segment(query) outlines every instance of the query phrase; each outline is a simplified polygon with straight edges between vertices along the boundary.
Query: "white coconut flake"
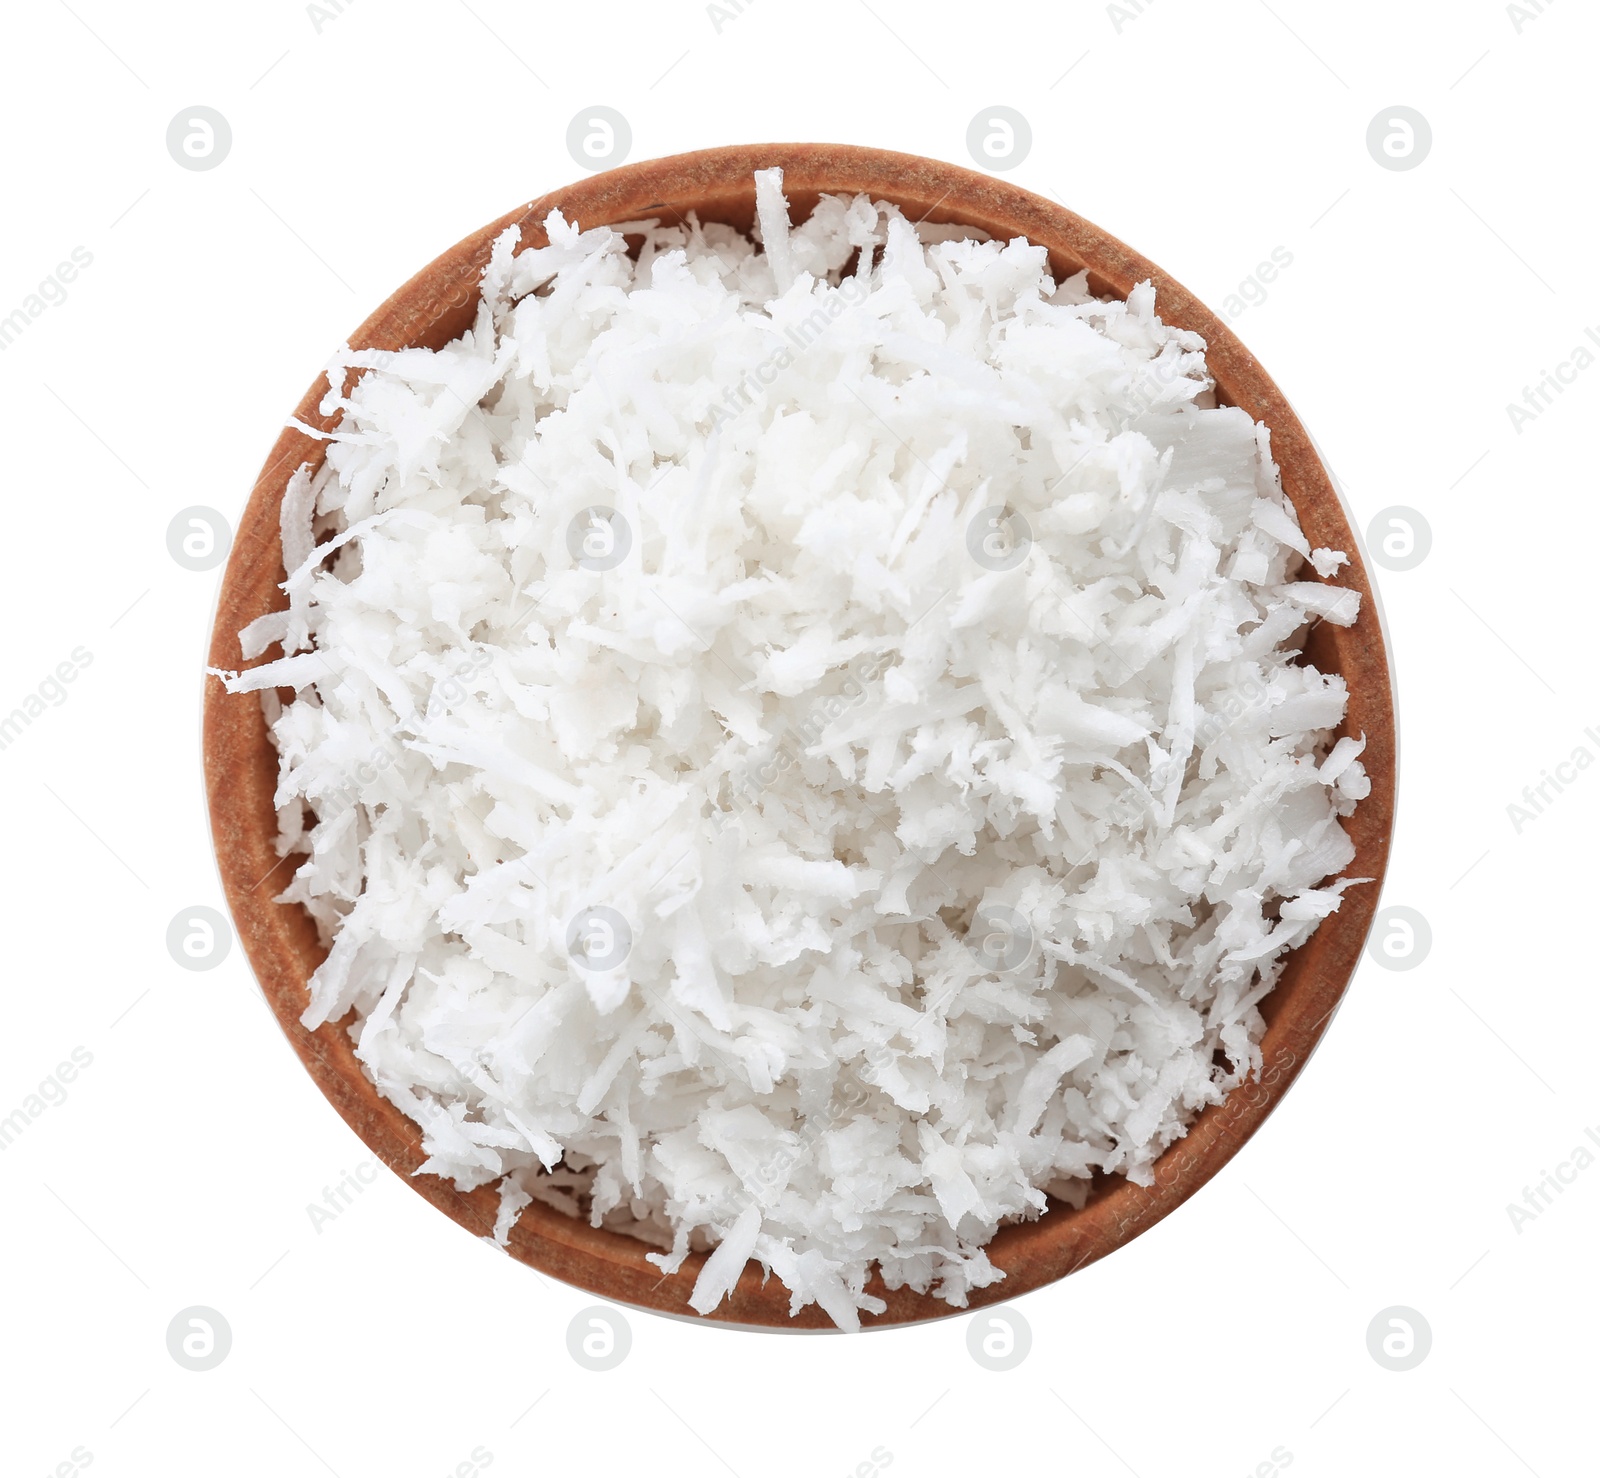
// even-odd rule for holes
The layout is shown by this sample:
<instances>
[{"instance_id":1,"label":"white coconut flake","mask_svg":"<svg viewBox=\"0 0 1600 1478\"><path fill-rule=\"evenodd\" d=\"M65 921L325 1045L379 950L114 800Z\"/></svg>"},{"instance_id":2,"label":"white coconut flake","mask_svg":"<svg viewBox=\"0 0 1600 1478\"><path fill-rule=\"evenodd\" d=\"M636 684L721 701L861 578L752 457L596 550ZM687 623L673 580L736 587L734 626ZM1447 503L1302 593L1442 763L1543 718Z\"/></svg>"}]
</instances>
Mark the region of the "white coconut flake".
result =
<instances>
[{"instance_id":1,"label":"white coconut flake","mask_svg":"<svg viewBox=\"0 0 1600 1478\"><path fill-rule=\"evenodd\" d=\"M1311 551L1310 560L1318 576L1324 579L1334 578L1341 567L1349 563L1349 555L1341 551L1335 551L1328 548L1318 548Z\"/></svg>"},{"instance_id":2,"label":"white coconut flake","mask_svg":"<svg viewBox=\"0 0 1600 1478\"><path fill-rule=\"evenodd\" d=\"M1368 791L1359 738L1338 738L1345 684L1296 660L1308 624L1355 620L1358 594L1327 584L1346 556L1310 547L1279 484L1265 428L1215 402L1200 338L1162 323L1148 283L1120 303L1094 300L1082 276L1056 284L1041 246L917 224L868 197L827 197L793 228L776 169L756 175L760 242L717 224L641 222L586 230L551 213L547 246L517 252L514 230L497 241L472 329L441 350L341 351L328 369L326 465L291 479L281 521L291 606L241 634L246 661L278 644L282 657L224 679L232 692L261 692L279 757L280 850L306 854L283 898L310 911L330 952L312 980L305 1023L344 1019L376 1087L422 1126L427 1173L500 1189L499 1244L533 1200L648 1241L664 1272L709 1249L689 1304L710 1313L753 1260L846 1329L883 1307L868 1277L959 1305L1001 1277L982 1250L1003 1224L1040 1215L1050 1194L1079 1205L1099 1171L1149 1184L1157 1157L1260 1064L1261 1002L1291 951L1339 904L1354 849L1339 822Z\"/></svg>"}]
</instances>

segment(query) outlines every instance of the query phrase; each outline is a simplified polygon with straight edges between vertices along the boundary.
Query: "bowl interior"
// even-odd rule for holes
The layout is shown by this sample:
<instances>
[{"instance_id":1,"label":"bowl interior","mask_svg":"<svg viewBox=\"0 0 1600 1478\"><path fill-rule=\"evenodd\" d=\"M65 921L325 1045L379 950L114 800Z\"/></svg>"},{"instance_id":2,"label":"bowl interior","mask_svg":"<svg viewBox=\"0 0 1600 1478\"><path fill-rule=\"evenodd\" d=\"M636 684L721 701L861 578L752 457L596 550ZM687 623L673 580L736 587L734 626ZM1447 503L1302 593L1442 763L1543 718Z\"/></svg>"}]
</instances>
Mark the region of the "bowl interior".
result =
<instances>
[{"instance_id":1,"label":"bowl interior","mask_svg":"<svg viewBox=\"0 0 1600 1478\"><path fill-rule=\"evenodd\" d=\"M1352 628L1315 625L1304 645L1306 660L1345 677L1351 698L1341 733L1364 734L1372 792L1345 824L1358 852L1348 874L1376 880L1346 893L1341 909L1289 957L1278 985L1264 1000L1263 1070L1219 1105L1207 1109L1158 1162L1150 1188L1101 1176L1081 1210L1057 1202L1037 1221L1004 1228L987 1249L1006 1279L972 1296L972 1306L1009 1299L1099 1259L1161 1219L1214 1175L1253 1133L1304 1065L1348 984L1373 917L1387 858L1394 803L1394 734L1391 686L1382 630L1354 532L1310 439L1271 379L1222 323L1184 288L1114 238L1053 203L985 175L927 159L850 146L791 144L716 149L623 167L543 196L469 237L409 281L350 338L353 347L442 346L471 325L480 273L496 235L515 224L524 246L545 244L542 222L553 207L583 227L689 214L748 230L754 217L753 170L780 164L794 220L805 217L822 193L864 193L893 202L914 219L973 225L1004 238L1021 235L1047 247L1058 278L1085 269L1097 295L1122 298L1141 280L1153 281L1162 318L1203 335L1220 397L1268 425L1284 485L1311 543L1350 553L1338 583L1362 592L1362 612ZM224 887L242 942L269 1004L318 1086L377 1156L431 1202L478 1236L491 1236L499 1199L492 1187L464 1194L436 1177L414 1175L424 1158L419 1127L379 1095L358 1064L344 1025L302 1028L307 980L324 955L311 919L300 907L275 903L299 857L279 858L274 847L277 756L255 695L230 696L208 679L204 719L204 764L214 839ZM570 1283L640 1307L682 1315L702 1259L694 1255L670 1278L644 1259L650 1247L630 1236L592 1228L535 1201L512 1230L510 1255ZM208 660L216 667L239 667L238 633L252 618L285 605L278 513L287 479L302 462L320 466L326 444L292 428L284 430L254 486L225 573ZM752 1266L711 1319L737 1325L807 1330L833 1327L815 1304L789 1318L787 1289ZM889 1307L866 1326L930 1319L957 1312L932 1296L885 1289L875 1276L872 1289ZM325 383L320 377L295 411L301 421L326 430L332 423L316 409Z\"/></svg>"}]
</instances>

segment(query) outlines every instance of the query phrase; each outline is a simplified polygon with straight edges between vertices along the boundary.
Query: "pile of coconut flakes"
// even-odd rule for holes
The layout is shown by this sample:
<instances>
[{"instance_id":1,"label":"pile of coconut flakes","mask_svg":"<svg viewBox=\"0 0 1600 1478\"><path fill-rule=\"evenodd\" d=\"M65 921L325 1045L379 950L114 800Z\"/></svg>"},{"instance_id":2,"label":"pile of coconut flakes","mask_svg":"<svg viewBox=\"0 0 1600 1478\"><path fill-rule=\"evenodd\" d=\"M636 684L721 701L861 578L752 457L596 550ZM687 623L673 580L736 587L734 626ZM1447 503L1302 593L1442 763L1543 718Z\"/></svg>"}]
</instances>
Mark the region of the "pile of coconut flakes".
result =
<instances>
[{"instance_id":1,"label":"pile of coconut flakes","mask_svg":"<svg viewBox=\"0 0 1600 1478\"><path fill-rule=\"evenodd\" d=\"M1260 1003L1295 946L1338 906L1353 848L1339 822L1368 791L1357 738L1332 739L1347 702L1342 680L1292 660L1309 621L1353 622L1358 596L1329 583L1346 556L1308 546L1278 482L1265 428L1213 400L1200 337L1162 324L1148 283L1122 303L1095 300L1081 276L1056 285L1041 246L918 224L868 197L828 197L793 229L775 169L757 174L760 244L719 224L642 222L585 231L552 212L547 246L518 252L514 228L496 242L473 329L441 350L340 352L321 409L342 414L321 470L296 474L283 504L288 606L242 633L243 657L284 656L225 679L231 692L260 690L281 759L279 849L308 854L282 897L310 910L331 950L312 980L307 1026L345 1017L376 1087L423 1127L428 1172L467 1188L499 1182L501 1242L533 1197L655 1244L664 1271L712 1248L690 1303L713 1310L752 1258L847 1329L884 1306L864 1289L870 1273L957 1304L1002 1276L983 1252L1001 1224L1082 1199L1097 1170L1148 1183L1155 1158L1259 1063Z\"/></svg>"}]
</instances>

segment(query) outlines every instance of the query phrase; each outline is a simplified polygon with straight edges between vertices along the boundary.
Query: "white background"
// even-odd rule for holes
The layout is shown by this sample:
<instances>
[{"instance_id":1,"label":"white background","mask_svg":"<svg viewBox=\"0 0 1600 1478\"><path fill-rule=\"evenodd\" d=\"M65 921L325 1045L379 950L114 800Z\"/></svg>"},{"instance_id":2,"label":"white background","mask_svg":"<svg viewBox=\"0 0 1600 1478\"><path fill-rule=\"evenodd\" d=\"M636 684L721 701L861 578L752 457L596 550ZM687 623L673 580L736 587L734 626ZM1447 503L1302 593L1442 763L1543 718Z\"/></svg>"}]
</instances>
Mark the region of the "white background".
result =
<instances>
[{"instance_id":1,"label":"white background","mask_svg":"<svg viewBox=\"0 0 1600 1478\"><path fill-rule=\"evenodd\" d=\"M1591 917L1599 767L1517 834L1506 807L1600 723L1593 670L1596 367L1519 433L1505 409L1600 322L1593 238L1597 16L1575 2L1518 23L1501 3L1160 0L1120 20L1088 1L940 9L906 0L758 1L717 28L698 2L530 8L498 0L361 0L318 22L299 3L41 0L5 18L6 230L0 234L0 317L81 246L93 264L0 355L6 477L0 711L9 711L80 645L93 663L0 757L7 863L7 1027L0 1034L0 1117L18 1107L76 1046L94 1062L0 1154L0 1470L34 1476L90 1454L97 1475L437 1475L609 1471L758 1475L858 1473L957 1474L1007 1469L1228 1478L1284 1467L1299 1475L1592 1473L1599 1165L1518 1231L1505 1209L1600 1125ZM1419 909L1434 931L1429 958L1403 973L1365 961L1320 1053L1252 1145L1188 1206L1111 1258L1018 1303L1034 1334L1028 1359L997 1374L967 1354L967 1317L855 1338L758 1334L628 1312L633 1352L607 1374L568 1357L566 1326L594 1298L541 1277L465 1234L387 1173L319 1232L306 1207L368 1156L299 1067L255 993L238 947L212 972L180 970L163 942L176 912L220 901L198 780L200 672L218 574L185 571L166 552L168 520L196 503L235 517L275 431L335 344L405 278L472 229L581 172L565 148L569 120L596 103L626 114L634 159L758 139L856 141L966 162L968 121L1000 103L1031 120L1032 152L1007 178L1058 199L1142 250L1216 307L1278 246L1294 263L1236 323L1320 440L1362 527L1391 504L1422 511L1435 543L1411 572L1377 570L1399 675L1405 772L1388 902ZM1400 103L1430 120L1433 152L1416 170L1385 171L1366 152L1368 121ZM197 104L221 111L235 142L215 170L180 170L164 147L169 120ZM196 1374L167 1355L167 1323L190 1304L220 1310L234 1333L227 1360ZM1368 1322L1391 1304L1419 1310L1434 1332L1427 1360L1398 1374L1368 1355Z\"/></svg>"}]
</instances>

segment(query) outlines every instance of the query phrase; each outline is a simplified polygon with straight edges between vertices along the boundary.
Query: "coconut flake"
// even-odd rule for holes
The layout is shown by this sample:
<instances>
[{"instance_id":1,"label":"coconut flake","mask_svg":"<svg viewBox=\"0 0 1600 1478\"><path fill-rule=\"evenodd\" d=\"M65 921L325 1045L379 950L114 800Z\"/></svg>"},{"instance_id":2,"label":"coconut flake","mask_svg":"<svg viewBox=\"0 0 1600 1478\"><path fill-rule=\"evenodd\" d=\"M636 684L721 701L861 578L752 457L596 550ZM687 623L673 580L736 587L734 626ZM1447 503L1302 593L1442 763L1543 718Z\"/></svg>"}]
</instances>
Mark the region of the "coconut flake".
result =
<instances>
[{"instance_id":1,"label":"coconut flake","mask_svg":"<svg viewBox=\"0 0 1600 1478\"><path fill-rule=\"evenodd\" d=\"M472 329L441 350L339 351L328 369L326 465L291 479L281 519L290 606L241 634L246 662L278 643L282 656L223 679L232 692L262 691L279 756L279 848L306 854L281 899L308 909L330 951L312 980L305 1022L344 1019L377 1088L422 1127L426 1173L499 1189L498 1244L532 1201L644 1239L665 1273L708 1250L689 1304L711 1312L753 1259L844 1328L884 1308L868 1277L962 1305L1001 1277L982 1249L995 1232L1110 1171L1148 1185L1158 1156L1260 1064L1261 1003L1292 949L1338 906L1354 849L1340 824L1369 789L1358 738L1335 738L1347 692L1294 657L1307 618L1354 622L1359 595L1327 583L1346 556L1309 546L1280 487L1264 427L1213 401L1200 338L1162 323L1148 283L1116 303L1052 279L1043 247L914 222L868 197L826 197L793 228L775 169L756 175L760 244L717 224L636 222L624 232L547 218L548 246L519 252L514 230L496 242Z\"/></svg>"}]
</instances>

